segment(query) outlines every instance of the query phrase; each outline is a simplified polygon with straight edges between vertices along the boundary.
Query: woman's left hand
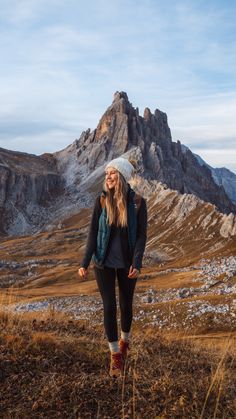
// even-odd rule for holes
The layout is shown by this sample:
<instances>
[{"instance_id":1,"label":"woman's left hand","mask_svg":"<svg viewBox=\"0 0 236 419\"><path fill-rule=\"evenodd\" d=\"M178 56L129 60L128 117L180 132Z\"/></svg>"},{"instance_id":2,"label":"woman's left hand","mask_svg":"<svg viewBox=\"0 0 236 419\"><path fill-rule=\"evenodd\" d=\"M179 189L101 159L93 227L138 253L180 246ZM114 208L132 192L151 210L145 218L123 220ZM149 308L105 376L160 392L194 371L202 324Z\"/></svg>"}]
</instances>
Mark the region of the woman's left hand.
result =
<instances>
[{"instance_id":1,"label":"woman's left hand","mask_svg":"<svg viewBox=\"0 0 236 419\"><path fill-rule=\"evenodd\" d=\"M133 267L131 264L129 271L128 277L131 278L136 278L138 277L140 273L138 269L134 268Z\"/></svg>"}]
</instances>

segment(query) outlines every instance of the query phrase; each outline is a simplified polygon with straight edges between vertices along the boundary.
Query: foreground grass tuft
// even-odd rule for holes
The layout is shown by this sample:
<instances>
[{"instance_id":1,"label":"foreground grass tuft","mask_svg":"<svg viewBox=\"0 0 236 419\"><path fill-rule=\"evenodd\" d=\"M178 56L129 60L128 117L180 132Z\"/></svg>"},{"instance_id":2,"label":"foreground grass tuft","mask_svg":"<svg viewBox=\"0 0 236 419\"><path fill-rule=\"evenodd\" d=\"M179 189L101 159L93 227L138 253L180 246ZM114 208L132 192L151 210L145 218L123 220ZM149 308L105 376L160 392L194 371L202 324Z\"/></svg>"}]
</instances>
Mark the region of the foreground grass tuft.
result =
<instances>
[{"instance_id":1,"label":"foreground grass tuft","mask_svg":"<svg viewBox=\"0 0 236 419\"><path fill-rule=\"evenodd\" d=\"M142 332L136 327L133 334L132 349L125 367L125 374L123 380L111 380L108 374L109 355L102 327L95 329L85 322L71 320L66 316L47 313L47 315L38 314L36 319L33 314L7 316L0 312L0 384L1 388L0 399L0 417L5 419L14 418L146 418L233 418L235 413L235 356L228 340L220 350L191 343L178 337L169 337L156 332L154 328L148 328Z\"/></svg>"}]
</instances>

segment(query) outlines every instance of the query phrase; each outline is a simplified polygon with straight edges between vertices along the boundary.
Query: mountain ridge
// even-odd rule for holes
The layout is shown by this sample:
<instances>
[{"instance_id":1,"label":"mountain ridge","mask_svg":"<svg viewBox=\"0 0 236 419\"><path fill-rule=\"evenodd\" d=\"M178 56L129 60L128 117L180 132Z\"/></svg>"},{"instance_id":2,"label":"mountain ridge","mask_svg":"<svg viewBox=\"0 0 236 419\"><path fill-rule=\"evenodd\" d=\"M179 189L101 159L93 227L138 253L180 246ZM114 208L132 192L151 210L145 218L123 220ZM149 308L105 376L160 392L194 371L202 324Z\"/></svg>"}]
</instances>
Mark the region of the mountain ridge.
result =
<instances>
[{"instance_id":1,"label":"mountain ridge","mask_svg":"<svg viewBox=\"0 0 236 419\"><path fill-rule=\"evenodd\" d=\"M91 207L95 196L102 186L106 162L119 156L130 158L136 161L136 173L140 178L139 187L142 182L160 182L168 188L175 190L182 194L193 194L208 205L209 201L217 212L221 212L231 219L231 231L234 235L234 228L236 205L230 200L223 187L216 184L208 167L200 164L194 154L189 150L182 151L181 141L173 142L166 114L158 109L152 114L149 108L145 108L143 116L139 116L139 109L133 107L125 92L116 92L112 103L107 109L100 119L96 129L83 131L80 137L63 149L54 153L47 153L37 156L31 154L0 149L0 211L1 217L0 228L1 234L14 235L30 234L45 229L50 229L70 216L79 212L82 208Z\"/></svg>"},{"instance_id":2,"label":"mountain ridge","mask_svg":"<svg viewBox=\"0 0 236 419\"><path fill-rule=\"evenodd\" d=\"M215 168L211 166L202 159L203 158L198 155L199 154L193 153L197 159L200 164L206 166L211 170L214 181L219 185L221 185L224 187L225 191L231 200L235 203L236 203L236 174L227 168L225 167ZM187 148L188 150L190 148L183 144L181 144L181 147L184 152Z\"/></svg>"}]
</instances>

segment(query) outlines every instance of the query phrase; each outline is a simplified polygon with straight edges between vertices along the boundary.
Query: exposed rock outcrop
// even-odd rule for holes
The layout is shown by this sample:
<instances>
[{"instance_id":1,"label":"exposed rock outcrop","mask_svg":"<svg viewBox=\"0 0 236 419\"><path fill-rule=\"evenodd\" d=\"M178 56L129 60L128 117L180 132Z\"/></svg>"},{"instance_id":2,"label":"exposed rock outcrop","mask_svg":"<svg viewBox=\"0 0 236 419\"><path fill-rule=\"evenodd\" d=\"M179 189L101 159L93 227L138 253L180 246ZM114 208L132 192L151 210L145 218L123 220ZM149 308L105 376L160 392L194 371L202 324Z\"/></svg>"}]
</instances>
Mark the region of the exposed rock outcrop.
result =
<instances>
[{"instance_id":1,"label":"exposed rock outcrop","mask_svg":"<svg viewBox=\"0 0 236 419\"><path fill-rule=\"evenodd\" d=\"M49 203L49 202L64 192L63 181L57 170L57 163L53 155L47 154L40 156L31 155L26 153L14 152L0 148L0 212L1 216L0 223L0 229L2 233L15 234L21 234L24 232L31 231L32 227L36 224L36 226L42 222Z\"/></svg>"},{"instance_id":2,"label":"exposed rock outcrop","mask_svg":"<svg viewBox=\"0 0 236 419\"><path fill-rule=\"evenodd\" d=\"M189 149L182 150L180 141L173 142L171 138L171 133L169 128L166 114L156 109L153 115L149 108L145 108L143 117L140 116L137 108L135 109L129 101L126 92L116 92L112 104L106 111L100 120L96 129L91 132L88 130L82 134L77 144L78 148L78 163L87 166L90 171L95 169L105 163L105 161L112 159L121 155L134 147L139 147L142 155L143 165L143 176L148 179L157 180L167 184L171 188L175 189L183 193L188 193L195 194L203 200L215 204L220 211L227 213L236 212L236 206L230 199L225 192L223 186L217 184L214 180L210 169L206 166L200 164L195 156Z\"/></svg>"},{"instance_id":3,"label":"exposed rock outcrop","mask_svg":"<svg viewBox=\"0 0 236 419\"><path fill-rule=\"evenodd\" d=\"M232 213L227 215L219 212L213 204L205 202L198 197L192 194L182 194L175 190L169 188L156 180L149 181L144 179L140 176L136 174L131 184L134 189L148 200L148 207L149 217L152 228L149 233L149 241L148 248L154 249L157 245L159 249L161 242L176 244L177 252L182 248L186 248L195 247L197 240L210 240L202 246L202 252L205 246L209 249L217 244L223 245L223 239L228 239L235 238L236 234L236 215Z\"/></svg>"},{"instance_id":4,"label":"exposed rock outcrop","mask_svg":"<svg viewBox=\"0 0 236 419\"><path fill-rule=\"evenodd\" d=\"M136 161L137 174L145 185L153 181L162 183L167 188L178 191L183 197L184 209L188 211L195 196L216 206L215 208L226 214L224 224L221 229L222 235L228 238L234 231L234 221L236 210L236 206L226 194L223 186L216 183L213 178L211 170L205 165L200 164L196 156L187 148L182 148L180 141L173 142L166 114L157 109L153 113L147 107L141 117L138 108L134 108L129 101L126 93L121 91L114 94L114 100L101 118L96 129L83 131L79 138L63 150L51 154L47 153L39 156L0 149L0 232L12 235L19 234L28 234L43 229L52 229L62 220L77 212L82 208L92 205L94 195L101 189L104 176L104 169L106 162L121 155ZM178 218L183 212L181 207L170 204L175 208L172 215Z\"/></svg>"}]
</instances>

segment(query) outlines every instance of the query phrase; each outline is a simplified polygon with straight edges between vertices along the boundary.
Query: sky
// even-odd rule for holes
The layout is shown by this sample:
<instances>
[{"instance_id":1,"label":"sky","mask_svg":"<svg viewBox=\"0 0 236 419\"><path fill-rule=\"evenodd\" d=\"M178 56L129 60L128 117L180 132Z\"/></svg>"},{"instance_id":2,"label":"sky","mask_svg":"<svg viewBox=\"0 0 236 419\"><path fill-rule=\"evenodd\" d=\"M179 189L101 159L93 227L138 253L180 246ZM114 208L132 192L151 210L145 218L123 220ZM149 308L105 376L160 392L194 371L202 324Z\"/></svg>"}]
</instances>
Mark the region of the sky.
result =
<instances>
[{"instance_id":1,"label":"sky","mask_svg":"<svg viewBox=\"0 0 236 419\"><path fill-rule=\"evenodd\" d=\"M134 107L138 107L141 116L146 106L154 113L157 108L167 113L173 141L179 140L213 167L226 167L236 173L236 0L91 0L86 2L81 0L0 0L0 90L1 94L0 109L0 147L36 154L61 150L78 138L85 129L95 129L102 115L113 100L115 91L125 91Z\"/></svg>"}]
</instances>

